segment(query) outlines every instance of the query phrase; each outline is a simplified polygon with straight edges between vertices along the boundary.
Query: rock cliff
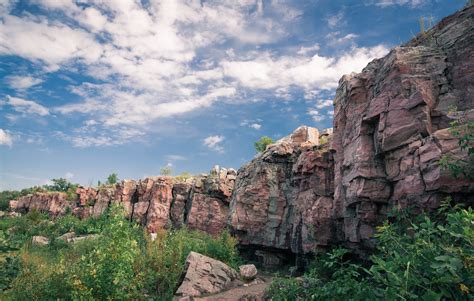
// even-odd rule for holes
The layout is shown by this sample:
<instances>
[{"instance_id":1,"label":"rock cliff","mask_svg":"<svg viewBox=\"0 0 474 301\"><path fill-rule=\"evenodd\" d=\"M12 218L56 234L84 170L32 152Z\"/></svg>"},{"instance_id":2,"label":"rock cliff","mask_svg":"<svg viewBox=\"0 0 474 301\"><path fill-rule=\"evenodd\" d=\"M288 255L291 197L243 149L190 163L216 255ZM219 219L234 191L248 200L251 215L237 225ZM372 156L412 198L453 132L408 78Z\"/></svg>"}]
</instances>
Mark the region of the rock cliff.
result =
<instances>
[{"instance_id":1,"label":"rock cliff","mask_svg":"<svg viewBox=\"0 0 474 301\"><path fill-rule=\"evenodd\" d=\"M370 63L361 73L344 76L340 81L334 102L334 117L333 128L320 134L316 129L304 126L272 145L239 170L213 169L209 175L181 181L167 177L149 178L137 181L126 180L112 187L79 188L75 199L70 201L64 193L41 193L24 197L10 203L13 210L25 212L34 208L56 216L70 210L79 217L98 216L113 203L120 203L125 207L128 218L137 220L151 231L165 227L187 227L217 234L227 225L243 246L262 257L265 264L279 264L287 254L307 254L319 248L340 244L362 251L373 246L374 227L387 218L387 212L395 208L414 207L420 210L435 209L448 194L455 200L474 203L474 181L464 178L454 178L440 167L438 161L445 153L457 158L464 158L468 155L461 150L448 128L453 119L474 120L474 5L442 20L433 28L409 42L394 49L387 55Z\"/></svg>"},{"instance_id":2,"label":"rock cliff","mask_svg":"<svg viewBox=\"0 0 474 301\"><path fill-rule=\"evenodd\" d=\"M29 195L10 202L10 209L24 213L34 209L47 213L53 217L64 214L69 211L80 218L100 216L111 205L115 203L121 204L125 209L128 219L136 220L150 231L154 231L172 226L178 228L186 225L189 229L205 231L214 235L219 233L225 228L229 207L230 198L236 177L236 170L221 168L215 166L209 175L202 175L186 179L180 179L169 177L152 177L141 180L125 180L115 185L102 186L97 188L87 187L79 187L72 198L61 192L48 192Z\"/></svg>"},{"instance_id":3,"label":"rock cliff","mask_svg":"<svg viewBox=\"0 0 474 301\"><path fill-rule=\"evenodd\" d=\"M334 102L333 134L329 145L319 146L316 139L309 139L310 133L306 129L306 136L297 133L281 140L239 170L231 203L230 227L242 245L266 250L265 256L270 258L281 252L304 254L331 244L341 244L360 251L373 247L375 226L387 219L387 212L395 208L413 207L423 210L435 209L448 194L457 201L474 202L474 181L464 178L453 178L449 172L441 169L438 161L445 154L466 159L467 153L461 150L448 128L455 115L469 121L474 119L474 30L474 5L444 19L433 28L406 44L395 48L387 55L370 63L361 73L344 76L340 81ZM449 112L455 107L458 112Z\"/></svg>"}]
</instances>

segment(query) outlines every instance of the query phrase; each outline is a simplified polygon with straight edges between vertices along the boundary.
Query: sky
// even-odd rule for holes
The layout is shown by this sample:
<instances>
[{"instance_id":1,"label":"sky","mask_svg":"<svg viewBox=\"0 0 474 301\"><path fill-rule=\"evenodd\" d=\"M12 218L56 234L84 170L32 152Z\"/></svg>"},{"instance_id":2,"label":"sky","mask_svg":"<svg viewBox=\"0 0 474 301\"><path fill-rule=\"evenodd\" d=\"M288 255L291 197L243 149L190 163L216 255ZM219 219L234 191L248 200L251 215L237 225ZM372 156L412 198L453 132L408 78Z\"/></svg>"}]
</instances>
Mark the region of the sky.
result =
<instances>
[{"instance_id":1,"label":"sky","mask_svg":"<svg viewBox=\"0 0 474 301\"><path fill-rule=\"evenodd\" d=\"M95 185L98 180L104 181L110 173L116 172L121 179L136 179L159 174L161 167L170 166L176 176L184 171L194 174L207 172L215 165L237 169L255 156L254 142L264 135L277 139L287 135L302 124L321 129L332 127L333 108L332 104L339 79L345 74L361 71L371 60L384 56L392 48L409 40L419 32L419 17L427 17L434 24L462 7L466 0L315 0L311 1L243 0L214 1L148 0L0 0L0 190L15 189L47 184L50 179L62 177L83 185Z\"/></svg>"}]
</instances>

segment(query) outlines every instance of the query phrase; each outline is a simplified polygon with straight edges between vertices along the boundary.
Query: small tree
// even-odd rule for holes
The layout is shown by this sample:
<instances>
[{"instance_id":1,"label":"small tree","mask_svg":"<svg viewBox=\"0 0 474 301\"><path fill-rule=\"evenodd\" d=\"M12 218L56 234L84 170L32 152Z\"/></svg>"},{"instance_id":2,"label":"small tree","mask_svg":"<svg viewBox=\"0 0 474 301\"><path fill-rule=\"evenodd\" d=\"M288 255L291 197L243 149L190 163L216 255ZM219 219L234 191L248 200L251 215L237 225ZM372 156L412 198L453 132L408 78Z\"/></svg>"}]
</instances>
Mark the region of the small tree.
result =
<instances>
[{"instance_id":1,"label":"small tree","mask_svg":"<svg viewBox=\"0 0 474 301\"><path fill-rule=\"evenodd\" d=\"M254 145L257 152L263 152L265 151L267 146L273 143L273 139L267 136L263 136L257 141L256 141Z\"/></svg>"},{"instance_id":2,"label":"small tree","mask_svg":"<svg viewBox=\"0 0 474 301\"><path fill-rule=\"evenodd\" d=\"M116 184L118 181L118 177L117 173L113 173L108 176L106 184L111 185Z\"/></svg>"},{"instance_id":3,"label":"small tree","mask_svg":"<svg viewBox=\"0 0 474 301\"><path fill-rule=\"evenodd\" d=\"M54 184L50 185L45 185L44 188L48 190L55 191L65 192L74 185L67 180L68 179L63 178L59 178L57 179L53 179L50 181Z\"/></svg>"},{"instance_id":4,"label":"small tree","mask_svg":"<svg viewBox=\"0 0 474 301\"><path fill-rule=\"evenodd\" d=\"M166 176L170 176L172 174L172 170L170 166L165 166L161 168L160 169L160 175Z\"/></svg>"}]
</instances>

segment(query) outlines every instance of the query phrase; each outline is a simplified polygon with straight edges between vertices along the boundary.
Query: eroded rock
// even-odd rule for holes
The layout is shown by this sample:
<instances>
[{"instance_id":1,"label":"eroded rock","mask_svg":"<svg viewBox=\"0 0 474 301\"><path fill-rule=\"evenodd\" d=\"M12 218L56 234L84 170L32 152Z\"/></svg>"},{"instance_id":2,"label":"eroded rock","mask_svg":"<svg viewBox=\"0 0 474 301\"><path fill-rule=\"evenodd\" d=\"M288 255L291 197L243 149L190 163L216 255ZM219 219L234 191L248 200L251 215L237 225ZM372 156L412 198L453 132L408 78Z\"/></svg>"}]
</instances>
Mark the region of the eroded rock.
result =
<instances>
[{"instance_id":1,"label":"eroded rock","mask_svg":"<svg viewBox=\"0 0 474 301\"><path fill-rule=\"evenodd\" d=\"M231 268L222 262L200 254L195 252L190 252L186 260L184 271L184 277L175 295L179 297L198 297L205 294L212 294L217 293L229 288L239 285L238 274L235 270Z\"/></svg>"}]
</instances>

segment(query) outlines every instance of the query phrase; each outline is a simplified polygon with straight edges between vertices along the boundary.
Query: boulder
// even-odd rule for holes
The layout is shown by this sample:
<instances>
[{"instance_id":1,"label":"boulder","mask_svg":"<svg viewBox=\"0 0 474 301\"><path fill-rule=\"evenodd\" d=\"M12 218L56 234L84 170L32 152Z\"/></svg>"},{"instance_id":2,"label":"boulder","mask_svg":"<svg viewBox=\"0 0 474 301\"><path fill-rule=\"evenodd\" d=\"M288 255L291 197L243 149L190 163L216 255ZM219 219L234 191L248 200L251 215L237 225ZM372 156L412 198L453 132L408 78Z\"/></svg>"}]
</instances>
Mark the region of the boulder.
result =
<instances>
[{"instance_id":1,"label":"boulder","mask_svg":"<svg viewBox=\"0 0 474 301\"><path fill-rule=\"evenodd\" d=\"M68 232L56 238L58 240L64 241L67 242L72 242L73 238L77 237L76 236L75 232Z\"/></svg>"},{"instance_id":2,"label":"boulder","mask_svg":"<svg viewBox=\"0 0 474 301\"><path fill-rule=\"evenodd\" d=\"M42 246L48 245L50 242L50 241L47 237L41 236L33 236L32 239L32 243L33 245Z\"/></svg>"},{"instance_id":3,"label":"boulder","mask_svg":"<svg viewBox=\"0 0 474 301\"><path fill-rule=\"evenodd\" d=\"M241 265L239 268L241 278L246 281L250 281L254 280L257 275L257 269L254 264L249 264L245 265Z\"/></svg>"},{"instance_id":4,"label":"boulder","mask_svg":"<svg viewBox=\"0 0 474 301\"><path fill-rule=\"evenodd\" d=\"M178 297L198 297L207 294L214 294L238 285L240 284L238 279L239 275L236 271L222 262L195 252L190 252L186 260L183 277L183 279L175 294Z\"/></svg>"}]
</instances>

